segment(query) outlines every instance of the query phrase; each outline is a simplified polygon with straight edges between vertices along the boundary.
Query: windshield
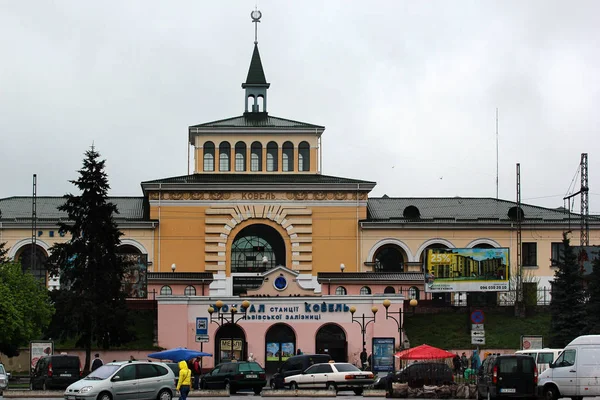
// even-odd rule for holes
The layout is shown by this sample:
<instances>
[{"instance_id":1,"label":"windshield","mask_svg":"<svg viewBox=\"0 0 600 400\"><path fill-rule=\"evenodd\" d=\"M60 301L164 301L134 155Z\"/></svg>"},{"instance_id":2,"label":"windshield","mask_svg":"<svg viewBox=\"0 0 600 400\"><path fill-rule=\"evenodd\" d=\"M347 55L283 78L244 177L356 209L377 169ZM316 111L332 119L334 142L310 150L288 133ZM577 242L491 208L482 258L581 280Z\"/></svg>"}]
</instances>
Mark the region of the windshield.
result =
<instances>
[{"instance_id":1,"label":"windshield","mask_svg":"<svg viewBox=\"0 0 600 400\"><path fill-rule=\"evenodd\" d=\"M337 368L338 372L347 372L360 371L360 369L355 366L351 364L345 364L339 363L341 364L336 363L335 365L334 363L336 370Z\"/></svg>"},{"instance_id":2,"label":"windshield","mask_svg":"<svg viewBox=\"0 0 600 400\"><path fill-rule=\"evenodd\" d=\"M5 371L3 365L0 364L0 374L5 374Z\"/></svg>"},{"instance_id":3,"label":"windshield","mask_svg":"<svg viewBox=\"0 0 600 400\"><path fill-rule=\"evenodd\" d=\"M100 380L106 379L113 375L120 367L119 365L112 365L108 364L100 367L88 375L85 379Z\"/></svg>"}]
</instances>

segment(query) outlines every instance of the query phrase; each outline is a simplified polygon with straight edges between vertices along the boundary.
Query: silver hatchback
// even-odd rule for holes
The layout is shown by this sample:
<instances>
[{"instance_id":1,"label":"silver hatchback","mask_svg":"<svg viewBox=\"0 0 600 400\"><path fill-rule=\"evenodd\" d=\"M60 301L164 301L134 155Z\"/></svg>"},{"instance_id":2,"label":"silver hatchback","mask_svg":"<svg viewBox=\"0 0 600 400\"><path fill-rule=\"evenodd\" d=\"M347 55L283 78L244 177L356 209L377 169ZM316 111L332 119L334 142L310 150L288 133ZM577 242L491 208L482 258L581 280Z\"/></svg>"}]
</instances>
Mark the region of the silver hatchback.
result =
<instances>
[{"instance_id":1,"label":"silver hatchback","mask_svg":"<svg viewBox=\"0 0 600 400\"><path fill-rule=\"evenodd\" d=\"M162 362L139 361L110 362L97 369L84 378L70 385L65 391L64 396L65 400L128 400L132 399L149 400L171 400L176 389L174 372Z\"/></svg>"}]
</instances>

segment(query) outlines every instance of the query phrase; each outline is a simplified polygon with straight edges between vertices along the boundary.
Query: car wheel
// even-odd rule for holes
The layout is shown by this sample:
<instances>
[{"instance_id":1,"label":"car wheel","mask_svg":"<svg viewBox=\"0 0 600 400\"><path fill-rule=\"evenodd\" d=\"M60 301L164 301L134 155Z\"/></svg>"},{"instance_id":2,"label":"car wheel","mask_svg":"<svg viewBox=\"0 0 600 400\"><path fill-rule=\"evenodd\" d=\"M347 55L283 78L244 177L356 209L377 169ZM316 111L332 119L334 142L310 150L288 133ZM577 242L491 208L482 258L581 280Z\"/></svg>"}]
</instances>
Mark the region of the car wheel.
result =
<instances>
[{"instance_id":1,"label":"car wheel","mask_svg":"<svg viewBox=\"0 0 600 400\"><path fill-rule=\"evenodd\" d=\"M164 389L160 391L157 397L157 400L172 400L172 393L168 390Z\"/></svg>"},{"instance_id":2,"label":"car wheel","mask_svg":"<svg viewBox=\"0 0 600 400\"><path fill-rule=\"evenodd\" d=\"M44 381L42 385L42 389L43 391L47 391L48 390L46 382Z\"/></svg>"},{"instance_id":3,"label":"car wheel","mask_svg":"<svg viewBox=\"0 0 600 400\"><path fill-rule=\"evenodd\" d=\"M206 382L204 381L200 381L200 389L202 390L206 390Z\"/></svg>"},{"instance_id":4,"label":"car wheel","mask_svg":"<svg viewBox=\"0 0 600 400\"><path fill-rule=\"evenodd\" d=\"M293 390L298 390L298 384L295 382L291 382L290 387Z\"/></svg>"},{"instance_id":5,"label":"car wheel","mask_svg":"<svg viewBox=\"0 0 600 400\"><path fill-rule=\"evenodd\" d=\"M274 380L271 380L270 383L270 388L273 390L277 389L276 384Z\"/></svg>"},{"instance_id":6,"label":"car wheel","mask_svg":"<svg viewBox=\"0 0 600 400\"><path fill-rule=\"evenodd\" d=\"M235 388L234 390L233 388L230 382L231 381L225 381L225 391L230 393L231 394L235 394L236 392Z\"/></svg>"},{"instance_id":7,"label":"car wheel","mask_svg":"<svg viewBox=\"0 0 600 400\"><path fill-rule=\"evenodd\" d=\"M491 394L490 393L488 389L487 396L487 400L492 400Z\"/></svg>"},{"instance_id":8,"label":"car wheel","mask_svg":"<svg viewBox=\"0 0 600 400\"><path fill-rule=\"evenodd\" d=\"M98 396L97 400L112 400L112 397L110 393L108 392L101 392Z\"/></svg>"},{"instance_id":9,"label":"car wheel","mask_svg":"<svg viewBox=\"0 0 600 400\"><path fill-rule=\"evenodd\" d=\"M337 388L335 383L333 382L328 382L327 385L327 390L332 391L333 391L337 392Z\"/></svg>"},{"instance_id":10,"label":"car wheel","mask_svg":"<svg viewBox=\"0 0 600 400\"><path fill-rule=\"evenodd\" d=\"M255 395L260 395L260 394L262 390L262 388L260 387L255 387L253 390Z\"/></svg>"},{"instance_id":11,"label":"car wheel","mask_svg":"<svg viewBox=\"0 0 600 400\"><path fill-rule=\"evenodd\" d=\"M554 386L549 386L544 388L544 396L545 400L557 400L559 396L558 391Z\"/></svg>"},{"instance_id":12,"label":"car wheel","mask_svg":"<svg viewBox=\"0 0 600 400\"><path fill-rule=\"evenodd\" d=\"M355 389L354 391L355 395L360 396L363 394L363 390L362 388L360 389Z\"/></svg>"},{"instance_id":13,"label":"car wheel","mask_svg":"<svg viewBox=\"0 0 600 400\"><path fill-rule=\"evenodd\" d=\"M33 381L32 383L30 380L29 388L32 392L34 389Z\"/></svg>"}]
</instances>

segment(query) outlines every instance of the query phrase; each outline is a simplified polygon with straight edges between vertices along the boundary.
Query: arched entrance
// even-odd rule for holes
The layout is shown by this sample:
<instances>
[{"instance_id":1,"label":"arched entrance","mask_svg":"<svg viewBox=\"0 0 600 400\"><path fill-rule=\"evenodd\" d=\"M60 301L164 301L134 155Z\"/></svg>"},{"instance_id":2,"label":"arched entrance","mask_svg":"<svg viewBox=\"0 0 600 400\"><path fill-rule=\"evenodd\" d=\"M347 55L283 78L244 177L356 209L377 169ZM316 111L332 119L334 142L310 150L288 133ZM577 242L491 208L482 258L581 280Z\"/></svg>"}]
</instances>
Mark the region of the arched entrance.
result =
<instances>
[{"instance_id":1,"label":"arched entrance","mask_svg":"<svg viewBox=\"0 0 600 400\"><path fill-rule=\"evenodd\" d=\"M386 244L378 249L374 257L375 267L375 272L404 272L404 256L400 247L394 244Z\"/></svg>"},{"instance_id":2,"label":"arched entrance","mask_svg":"<svg viewBox=\"0 0 600 400\"><path fill-rule=\"evenodd\" d=\"M323 325L317 332L316 337L316 344L315 348L317 354L329 354L332 358L334 360L338 362L347 362L348 358L347 356L348 352L347 348L348 346L344 330L339 325L332 323Z\"/></svg>"},{"instance_id":3,"label":"arched entrance","mask_svg":"<svg viewBox=\"0 0 600 400\"><path fill-rule=\"evenodd\" d=\"M221 326L217 331L215 337L215 352L214 350L215 365L222 362L232 361L232 340L233 342L233 357L237 360L247 360L247 347L246 336L242 328L238 325L229 323Z\"/></svg>"},{"instance_id":4,"label":"arched entrance","mask_svg":"<svg viewBox=\"0 0 600 400\"><path fill-rule=\"evenodd\" d=\"M46 286L47 282L47 271L45 265L45 263L48 257L46 251L39 246L35 245L35 250L32 243L19 249L19 252L15 259L19 260L21 264L23 272L28 272L30 273Z\"/></svg>"},{"instance_id":5,"label":"arched entrance","mask_svg":"<svg viewBox=\"0 0 600 400\"><path fill-rule=\"evenodd\" d=\"M266 332L265 339L265 368L267 372L271 373L275 372L282 362L285 361L296 353L296 336L291 327L286 324L275 324Z\"/></svg>"},{"instance_id":6,"label":"arched entrance","mask_svg":"<svg viewBox=\"0 0 600 400\"><path fill-rule=\"evenodd\" d=\"M233 276L233 295L242 295L246 294L247 289L257 288L264 282L262 277L249 276L246 274L243 276L234 276L238 273L251 273L264 272L274 268L280 265L286 266L286 249L284 240L280 233L274 228L264 224L253 224L242 229L234 238L231 249L231 272Z\"/></svg>"}]
</instances>

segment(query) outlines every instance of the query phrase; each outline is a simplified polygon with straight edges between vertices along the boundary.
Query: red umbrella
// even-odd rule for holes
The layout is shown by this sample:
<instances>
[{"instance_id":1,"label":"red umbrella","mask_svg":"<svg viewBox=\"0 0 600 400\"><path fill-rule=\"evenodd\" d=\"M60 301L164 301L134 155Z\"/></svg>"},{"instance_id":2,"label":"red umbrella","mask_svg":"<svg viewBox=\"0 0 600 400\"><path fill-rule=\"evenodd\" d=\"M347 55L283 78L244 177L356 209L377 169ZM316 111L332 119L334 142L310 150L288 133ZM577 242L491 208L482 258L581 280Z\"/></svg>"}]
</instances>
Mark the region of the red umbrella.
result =
<instances>
[{"instance_id":1,"label":"red umbrella","mask_svg":"<svg viewBox=\"0 0 600 400\"><path fill-rule=\"evenodd\" d=\"M424 344L419 346L409 349L401 351L395 354L395 358L396 357L403 360L412 360L435 359L441 359L452 358L456 355L447 351Z\"/></svg>"}]
</instances>

